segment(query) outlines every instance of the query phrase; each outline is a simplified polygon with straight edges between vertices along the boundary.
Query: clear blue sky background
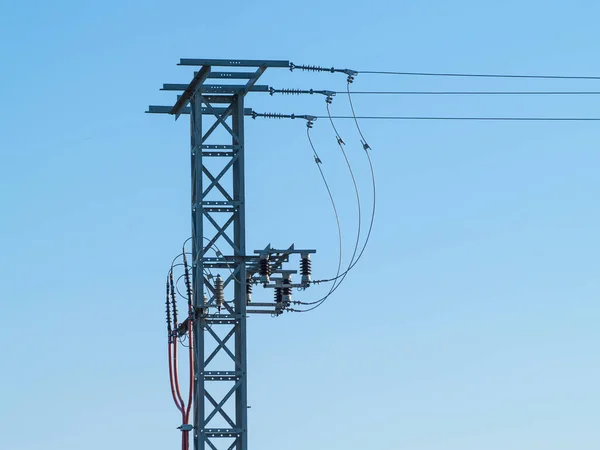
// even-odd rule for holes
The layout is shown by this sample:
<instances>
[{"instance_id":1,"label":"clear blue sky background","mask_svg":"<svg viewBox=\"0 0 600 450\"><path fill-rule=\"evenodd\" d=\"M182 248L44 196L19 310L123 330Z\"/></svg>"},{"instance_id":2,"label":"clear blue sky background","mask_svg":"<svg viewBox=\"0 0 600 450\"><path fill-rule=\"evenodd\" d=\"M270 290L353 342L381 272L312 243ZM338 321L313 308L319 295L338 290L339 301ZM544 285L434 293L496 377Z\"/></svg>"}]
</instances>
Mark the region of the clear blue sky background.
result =
<instances>
[{"instance_id":1,"label":"clear blue sky background","mask_svg":"<svg viewBox=\"0 0 600 450\"><path fill-rule=\"evenodd\" d=\"M463 1L277 2L37 1L3 2L0 13L1 109L0 116L0 277L2 286L0 400L0 449L22 450L170 449L179 447L179 419L168 390L163 305L164 276L172 257L189 233L188 124L143 114L148 104L171 104L175 95L157 91L163 82L189 82L193 69L175 66L180 57L288 59L300 64L322 64L360 69L600 75L597 55L599 6L594 1ZM361 262L331 300L313 313L272 318L252 317L249 322L250 443L253 449L562 450L600 449L599 278L599 124L591 123L362 122L377 170L378 212L373 238ZM311 157L302 121L254 121L247 123L248 249L266 245L316 247L315 270L317 277L330 276L336 266L336 235L330 207ZM600 116L597 97L557 98L357 98L356 109L360 114ZM600 82L404 78L359 75L354 89L600 89ZM348 245L356 226L351 185L326 120L315 124L314 139L339 202ZM344 90L345 76L271 70L261 80L271 86ZM258 111L324 114L323 98L275 97L255 93L247 103ZM366 204L369 181L353 124L338 124L357 172ZM334 113L348 113L347 101L340 95L332 106Z\"/></svg>"}]
</instances>

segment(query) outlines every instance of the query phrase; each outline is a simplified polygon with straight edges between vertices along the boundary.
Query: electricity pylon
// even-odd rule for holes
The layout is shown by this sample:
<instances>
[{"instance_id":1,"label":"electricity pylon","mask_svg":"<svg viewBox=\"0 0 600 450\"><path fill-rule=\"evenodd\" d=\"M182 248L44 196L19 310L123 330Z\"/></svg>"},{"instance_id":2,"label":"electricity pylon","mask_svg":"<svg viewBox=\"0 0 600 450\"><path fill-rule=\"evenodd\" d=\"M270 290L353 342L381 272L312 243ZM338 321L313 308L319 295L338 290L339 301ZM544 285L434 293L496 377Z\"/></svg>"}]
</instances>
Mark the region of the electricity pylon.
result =
<instances>
[{"instance_id":1,"label":"electricity pylon","mask_svg":"<svg viewBox=\"0 0 600 450\"><path fill-rule=\"evenodd\" d=\"M191 144L191 216L192 222L191 247L191 282L188 288L189 311L185 320L171 329L169 298L169 283L167 289L167 313L169 324L169 342L177 346L177 339L186 335L192 338L190 356L193 366L193 423L182 423L184 450L188 447L188 436L191 431L195 450L213 449L248 450L246 320L248 314L280 314L290 305L292 287L310 287L310 254L316 250L274 249L268 246L247 256L246 250L244 118L252 115L252 110L244 107L246 94L252 91L269 92L269 87L255 84L267 68L290 68L289 61L181 59L179 65L201 67L189 84L163 84L163 90L182 92L174 106L149 106L148 113L171 114L177 119L181 114L190 114ZM251 302L252 287L256 283L275 290L274 302L256 303ZM297 283L292 282L293 270L284 270L282 266L294 253L300 256L301 281ZM185 420L183 399L171 375L172 389L176 390L173 396ZM207 79L220 79L220 84L206 84ZM219 275L213 277L213 271L224 271L225 280ZM241 80L241 84L227 84L223 80ZM213 67L226 67L229 71L213 71ZM170 284L175 309L175 286Z\"/></svg>"}]
</instances>

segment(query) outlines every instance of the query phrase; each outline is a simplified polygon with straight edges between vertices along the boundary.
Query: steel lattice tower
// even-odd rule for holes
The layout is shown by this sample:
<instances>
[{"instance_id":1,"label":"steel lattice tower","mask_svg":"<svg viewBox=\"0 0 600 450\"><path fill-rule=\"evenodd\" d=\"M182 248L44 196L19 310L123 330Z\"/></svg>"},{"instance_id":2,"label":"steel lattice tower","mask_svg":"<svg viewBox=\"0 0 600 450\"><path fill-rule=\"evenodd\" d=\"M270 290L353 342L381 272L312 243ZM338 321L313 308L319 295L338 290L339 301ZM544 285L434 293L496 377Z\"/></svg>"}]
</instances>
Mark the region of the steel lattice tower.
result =
<instances>
[{"instance_id":1,"label":"steel lattice tower","mask_svg":"<svg viewBox=\"0 0 600 450\"><path fill-rule=\"evenodd\" d=\"M280 287L309 286L305 279L301 285L292 285L289 276L281 267L294 252L306 259L315 250L295 250L293 246L285 250L276 250L269 246L251 256L246 254L246 244L244 158L244 117L252 114L252 110L244 108L245 95L251 91L268 91L268 87L255 84L268 67L289 68L289 61L261 61L182 59L180 65L201 67L189 85L165 84L162 90L183 91L174 106L150 106L148 112L174 115L189 114L191 135L191 203L192 236L191 264L194 310L175 332L182 336L189 321L193 321L194 376L193 423L183 424L181 429L192 432L195 450L213 449L244 450L248 449L246 322L247 315L253 313L280 314L282 306L276 303L249 303L247 284L255 283L252 277L260 272L261 263L268 265L268 275L263 281L269 282L269 274L282 273L282 279L274 278ZM205 84L206 79L241 80L244 84ZM219 269L226 271L227 277L222 281L223 290L210 272ZM235 71L215 72L212 67L251 68L248 72ZM222 301L223 292L230 292L230 302ZM259 309L248 310L247 303Z\"/></svg>"}]
</instances>

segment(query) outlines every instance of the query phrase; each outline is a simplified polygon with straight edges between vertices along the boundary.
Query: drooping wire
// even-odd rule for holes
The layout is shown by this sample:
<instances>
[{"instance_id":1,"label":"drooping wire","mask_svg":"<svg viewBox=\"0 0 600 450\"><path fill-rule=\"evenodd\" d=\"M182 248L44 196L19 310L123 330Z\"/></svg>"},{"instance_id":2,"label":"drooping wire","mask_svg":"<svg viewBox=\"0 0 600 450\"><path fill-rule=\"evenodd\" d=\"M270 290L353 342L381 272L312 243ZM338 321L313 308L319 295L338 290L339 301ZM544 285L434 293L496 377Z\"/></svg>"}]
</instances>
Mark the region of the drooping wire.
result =
<instances>
[{"instance_id":1,"label":"drooping wire","mask_svg":"<svg viewBox=\"0 0 600 450\"><path fill-rule=\"evenodd\" d=\"M336 275L332 280L334 281L329 290L323 297L318 300L311 302L294 302L304 305L316 305L308 309L304 310L289 309L290 311L299 312L306 312L311 311L322 305L337 289L343 280L348 272L347 268L342 275L340 274L341 270L342 252L341 229L336 210L336 218L338 225L338 230L340 234L340 257L338 265L338 269ZM360 196L350 164L345 152L342 146L343 142L332 120L331 123L336 134L336 138L348 165L355 187L355 192L357 196L357 200L359 209L359 223L357 237L353 254L350 261L349 266L350 267L354 261L359 243L360 237L360 225L361 221L360 208ZM307 132L311 146L316 155L312 141L310 138L310 134ZM327 102L327 109L329 113L329 102ZM333 204L333 199L330 192L330 197Z\"/></svg>"},{"instance_id":2,"label":"drooping wire","mask_svg":"<svg viewBox=\"0 0 600 450\"><path fill-rule=\"evenodd\" d=\"M343 244L341 227L339 215L337 209L334 198L328 183L321 166L322 163L317 153L311 138L310 133L310 125L307 128L307 135L309 143L313 152L316 164L329 196L334 213L338 232L338 241L339 245L338 258L338 264L337 268L336 277L338 277L341 271L342 262L342 258ZM325 298L330 295L334 287L334 285L331 286L330 291Z\"/></svg>"},{"instance_id":3,"label":"drooping wire","mask_svg":"<svg viewBox=\"0 0 600 450\"><path fill-rule=\"evenodd\" d=\"M354 264L347 270L350 270L361 258L368 243L372 232L376 209L376 184L374 171L372 161L369 152L371 148L363 134L357 118L353 104L350 88L350 84L352 83L352 78L350 75L347 80L347 94L353 118L358 132L361 138L361 142L369 163L372 181L372 191L373 195L372 204L372 212L368 232L364 244L358 257Z\"/></svg>"},{"instance_id":4,"label":"drooping wire","mask_svg":"<svg viewBox=\"0 0 600 450\"><path fill-rule=\"evenodd\" d=\"M371 236L373 227L376 210L376 182L372 160L369 153L370 147L367 143L357 121L355 121L359 133L362 139L361 142L368 160L371 175L373 199L372 200L372 208L369 226L364 243L356 259L339 277L345 276L356 265L363 255ZM352 113L355 117L355 113L349 89L349 82L348 85L348 95ZM329 117L335 133L339 136L336 129L328 107L327 109ZM317 283L335 281L338 277L327 279L314 281Z\"/></svg>"},{"instance_id":5,"label":"drooping wire","mask_svg":"<svg viewBox=\"0 0 600 450\"><path fill-rule=\"evenodd\" d=\"M376 185L374 171L372 161L369 154L370 147L367 142L357 121L355 118L356 127L361 137L361 143L368 159L371 175L373 196L371 217L368 231L362 247L356 259L354 258L358 244L355 248L354 254L347 269L341 274L338 272L335 277L329 279L316 281L316 283L333 281L334 283L327 294L320 299L312 302L296 302L296 304L306 305L304 306L315 305L310 308L301 310L295 309L291 310L295 312L309 312L321 306L329 296L333 294L339 287L346 277L349 272L358 262L362 256L368 244L372 231L374 221L376 206ZM327 110L329 120L335 133L338 144L346 156L342 146L343 142L335 126L329 107L330 102L326 102ZM349 88L352 79L349 75L347 86L347 90L350 104L353 116L356 117ZM349 164L347 157L345 161Z\"/></svg>"},{"instance_id":6,"label":"drooping wire","mask_svg":"<svg viewBox=\"0 0 600 450\"><path fill-rule=\"evenodd\" d=\"M357 203L358 215L357 237L355 243L353 252L348 267L344 273L348 272L355 261L356 256L360 242L362 221L362 212L360 195L356 179L351 165L343 145L344 143L337 130L331 117L329 102L327 102L326 105L327 110L330 121L336 135L336 139L344 157L347 166L353 183ZM339 273L336 277L340 277Z\"/></svg>"},{"instance_id":7,"label":"drooping wire","mask_svg":"<svg viewBox=\"0 0 600 450\"><path fill-rule=\"evenodd\" d=\"M224 255L216 244L217 243L212 243L211 246L217 257L221 256L225 259ZM239 282L235 275L230 263L226 259L224 264L226 264L231 276L234 280ZM208 276L209 279L213 279L215 278L210 268L204 267L203 269ZM189 237L184 241L183 246L184 250L187 242L193 239L193 237ZM189 297L181 295L177 286L177 291L180 296L187 299ZM174 261L183 255L185 253L180 253L175 259ZM203 237L203 239L209 242L211 241L207 237ZM192 255L192 252L185 252L186 255ZM235 303L231 300L229 301L225 301L225 303ZM182 277L181 275L178 279L178 282ZM172 267L179 265L184 265L182 264L178 264Z\"/></svg>"},{"instance_id":8,"label":"drooping wire","mask_svg":"<svg viewBox=\"0 0 600 450\"><path fill-rule=\"evenodd\" d=\"M230 264L225 258L225 257L223 253L219 248L216 243L212 243L211 247L214 247L213 251L214 251L216 256L218 257L220 256L224 258L226 264L231 276L236 282L240 283L240 282L236 277L234 273L234 271ZM206 237L202 238L210 243L210 239Z\"/></svg>"}]
</instances>

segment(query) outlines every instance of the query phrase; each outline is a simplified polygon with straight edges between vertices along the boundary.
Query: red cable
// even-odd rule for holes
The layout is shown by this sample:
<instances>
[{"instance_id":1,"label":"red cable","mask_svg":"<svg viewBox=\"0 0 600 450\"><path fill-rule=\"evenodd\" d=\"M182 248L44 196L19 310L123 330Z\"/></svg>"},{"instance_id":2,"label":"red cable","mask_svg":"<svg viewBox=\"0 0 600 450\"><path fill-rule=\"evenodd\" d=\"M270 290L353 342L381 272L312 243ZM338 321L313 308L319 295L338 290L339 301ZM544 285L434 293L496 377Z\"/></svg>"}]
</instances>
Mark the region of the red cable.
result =
<instances>
[{"instance_id":1,"label":"red cable","mask_svg":"<svg viewBox=\"0 0 600 450\"><path fill-rule=\"evenodd\" d=\"M174 374L175 388L179 401L183 408L185 404L181 395L179 383L178 365L177 348L177 339L175 336L173 347L173 368Z\"/></svg>"},{"instance_id":2,"label":"red cable","mask_svg":"<svg viewBox=\"0 0 600 450\"><path fill-rule=\"evenodd\" d=\"M171 391L173 399L179 411L183 414L184 412L184 406L182 400L180 404L180 399L177 398L176 393L174 381L173 366L172 353L172 349L173 343L171 342L171 338L169 338L168 350L169 368L169 375Z\"/></svg>"},{"instance_id":3,"label":"red cable","mask_svg":"<svg viewBox=\"0 0 600 450\"><path fill-rule=\"evenodd\" d=\"M172 396L179 411L181 412L183 425L188 424L193 400L194 390L194 351L193 342L193 306L190 298L188 301L188 319L187 323L189 344L188 346L189 366L189 392L187 406L186 407L182 397L179 383L178 364L177 350L178 346L177 331L174 332L173 336L169 336L168 357L169 355L169 374ZM182 450L189 450L189 430L182 430ZM174 294L172 273L170 274L171 284L171 292L174 310L176 308ZM177 330L178 326L174 319L174 329Z\"/></svg>"},{"instance_id":4,"label":"red cable","mask_svg":"<svg viewBox=\"0 0 600 450\"><path fill-rule=\"evenodd\" d=\"M191 312L188 321L189 356L189 377L190 381L189 386L189 390L188 403L186 413L186 424L190 414L193 399L194 391L194 358L193 335L193 329L191 317Z\"/></svg>"}]
</instances>

